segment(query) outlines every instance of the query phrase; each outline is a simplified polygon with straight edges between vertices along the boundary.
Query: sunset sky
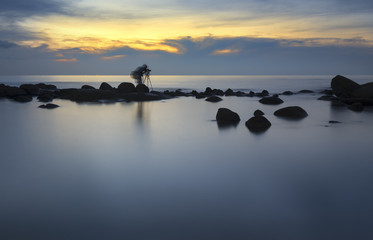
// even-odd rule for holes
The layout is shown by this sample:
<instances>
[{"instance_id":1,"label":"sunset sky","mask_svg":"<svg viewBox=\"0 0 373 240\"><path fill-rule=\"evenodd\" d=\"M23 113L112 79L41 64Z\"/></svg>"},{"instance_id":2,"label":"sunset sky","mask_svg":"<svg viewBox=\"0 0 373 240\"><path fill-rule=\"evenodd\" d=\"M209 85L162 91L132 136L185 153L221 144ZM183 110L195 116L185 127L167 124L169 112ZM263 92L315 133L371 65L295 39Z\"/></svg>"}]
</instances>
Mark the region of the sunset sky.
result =
<instances>
[{"instance_id":1,"label":"sunset sky","mask_svg":"<svg viewBox=\"0 0 373 240\"><path fill-rule=\"evenodd\" d=\"M199 1L195 0L104 0L0 0L0 74L127 74L136 67L145 63L152 68L154 74L358 74L373 74L373 0L316 0L312 1L300 0L232 0L228 1L216 0Z\"/></svg>"}]
</instances>

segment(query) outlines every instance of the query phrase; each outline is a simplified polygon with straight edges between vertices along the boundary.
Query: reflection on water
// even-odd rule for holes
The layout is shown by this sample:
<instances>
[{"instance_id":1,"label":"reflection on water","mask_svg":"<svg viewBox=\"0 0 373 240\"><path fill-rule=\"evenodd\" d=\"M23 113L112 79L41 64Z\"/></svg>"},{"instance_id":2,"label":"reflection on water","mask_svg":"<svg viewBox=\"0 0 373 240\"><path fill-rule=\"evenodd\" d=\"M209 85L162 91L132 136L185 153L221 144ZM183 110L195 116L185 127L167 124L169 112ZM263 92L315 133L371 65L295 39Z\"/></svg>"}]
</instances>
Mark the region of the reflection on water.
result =
<instances>
[{"instance_id":1,"label":"reflection on water","mask_svg":"<svg viewBox=\"0 0 373 240\"><path fill-rule=\"evenodd\" d=\"M371 110L361 113L331 107L328 102L314 100L318 96L298 95L283 98L285 105L301 105L310 116L297 122L277 118L272 113L280 107L261 105L256 99L248 98L227 97L221 102L214 104L192 98L179 98L165 101L136 103L94 104L78 104L68 101L54 100L61 107L50 111L37 108L38 102L22 104L0 99L0 121L3 127L0 137L1 154L0 167L0 239L234 239L310 239L372 239L373 193L370 186L373 181L372 143L373 117ZM261 109L273 126L260 136L250 133L245 124L255 109ZM219 107L227 107L238 113L242 121L234 127L221 129L214 120ZM343 123L325 128L329 120L336 120Z\"/></svg>"}]
</instances>

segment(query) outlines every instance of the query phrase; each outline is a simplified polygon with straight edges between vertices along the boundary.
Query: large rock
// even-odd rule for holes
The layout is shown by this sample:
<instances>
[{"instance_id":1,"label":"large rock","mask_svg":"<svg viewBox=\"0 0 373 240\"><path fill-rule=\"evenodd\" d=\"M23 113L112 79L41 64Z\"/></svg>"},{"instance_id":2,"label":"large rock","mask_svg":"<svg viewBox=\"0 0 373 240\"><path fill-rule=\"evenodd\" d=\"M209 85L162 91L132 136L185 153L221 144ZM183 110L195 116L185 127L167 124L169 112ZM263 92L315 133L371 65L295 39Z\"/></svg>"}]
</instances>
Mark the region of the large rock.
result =
<instances>
[{"instance_id":1,"label":"large rock","mask_svg":"<svg viewBox=\"0 0 373 240\"><path fill-rule=\"evenodd\" d=\"M274 114L275 116L287 118L292 119L300 119L304 118L308 116L308 113L302 108L298 106L289 106L291 107L286 107L278 110L274 112Z\"/></svg>"},{"instance_id":2,"label":"large rock","mask_svg":"<svg viewBox=\"0 0 373 240\"><path fill-rule=\"evenodd\" d=\"M271 127L271 124L269 120L263 116L255 116L251 118L245 123L245 124L248 129L252 132L259 133L266 131L267 129Z\"/></svg>"},{"instance_id":3,"label":"large rock","mask_svg":"<svg viewBox=\"0 0 373 240\"><path fill-rule=\"evenodd\" d=\"M23 103L32 101L32 99L33 99L31 95L23 95L21 96L17 96L13 98L14 101Z\"/></svg>"},{"instance_id":4,"label":"large rock","mask_svg":"<svg viewBox=\"0 0 373 240\"><path fill-rule=\"evenodd\" d=\"M144 84L138 84L136 87L136 91L139 93L149 93L149 88Z\"/></svg>"},{"instance_id":5,"label":"large rock","mask_svg":"<svg viewBox=\"0 0 373 240\"><path fill-rule=\"evenodd\" d=\"M109 84L105 82L102 82L99 88L101 90L113 90L113 87Z\"/></svg>"},{"instance_id":6,"label":"large rock","mask_svg":"<svg viewBox=\"0 0 373 240\"><path fill-rule=\"evenodd\" d=\"M129 82L123 82L118 86L117 91L121 93L131 93L136 92L136 88L134 84Z\"/></svg>"},{"instance_id":7,"label":"large rock","mask_svg":"<svg viewBox=\"0 0 373 240\"><path fill-rule=\"evenodd\" d=\"M95 87L88 85L84 85L80 88L82 89L89 90L95 89Z\"/></svg>"},{"instance_id":8,"label":"large rock","mask_svg":"<svg viewBox=\"0 0 373 240\"><path fill-rule=\"evenodd\" d=\"M362 103L358 102L356 103L354 103L348 106L348 110L349 109L356 112L362 112L364 109L364 105Z\"/></svg>"},{"instance_id":9,"label":"large rock","mask_svg":"<svg viewBox=\"0 0 373 240\"><path fill-rule=\"evenodd\" d=\"M353 91L352 90L351 97L356 98L373 98L373 82L365 84L362 85L358 88Z\"/></svg>"},{"instance_id":10,"label":"large rock","mask_svg":"<svg viewBox=\"0 0 373 240\"><path fill-rule=\"evenodd\" d=\"M277 97L264 97L258 101L260 102L260 103L268 105L278 105L283 103L283 100Z\"/></svg>"},{"instance_id":11,"label":"large rock","mask_svg":"<svg viewBox=\"0 0 373 240\"><path fill-rule=\"evenodd\" d=\"M335 95L339 97L351 97L352 92L359 88L360 86L359 84L343 76L338 75L332 79L331 84L332 89Z\"/></svg>"},{"instance_id":12,"label":"large rock","mask_svg":"<svg viewBox=\"0 0 373 240\"><path fill-rule=\"evenodd\" d=\"M39 83L35 85L41 89L48 90L56 90L57 88L55 85L42 83Z\"/></svg>"},{"instance_id":13,"label":"large rock","mask_svg":"<svg viewBox=\"0 0 373 240\"><path fill-rule=\"evenodd\" d=\"M224 108L219 108L217 113L216 115L216 119L218 122L229 123L236 123L240 121L240 119L239 115L235 112L231 111L230 109Z\"/></svg>"},{"instance_id":14,"label":"large rock","mask_svg":"<svg viewBox=\"0 0 373 240\"><path fill-rule=\"evenodd\" d=\"M39 108L48 109L54 109L59 107L59 105L48 103L49 104L44 104L39 106Z\"/></svg>"}]
</instances>

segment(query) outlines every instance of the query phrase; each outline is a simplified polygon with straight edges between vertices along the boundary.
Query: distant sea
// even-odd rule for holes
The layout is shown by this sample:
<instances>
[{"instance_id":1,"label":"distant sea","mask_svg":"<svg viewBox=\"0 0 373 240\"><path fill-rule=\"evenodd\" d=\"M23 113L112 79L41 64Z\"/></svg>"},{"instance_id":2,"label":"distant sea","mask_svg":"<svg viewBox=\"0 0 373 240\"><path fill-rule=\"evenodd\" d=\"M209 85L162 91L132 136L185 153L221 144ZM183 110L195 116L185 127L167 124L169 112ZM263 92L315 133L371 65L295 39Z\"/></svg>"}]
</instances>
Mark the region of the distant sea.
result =
<instances>
[{"instance_id":1,"label":"distant sea","mask_svg":"<svg viewBox=\"0 0 373 240\"><path fill-rule=\"evenodd\" d=\"M250 91L267 90L271 93L280 93L286 90L297 91L307 89L315 93L301 93L290 96L279 95L285 102L276 106L260 104L257 97L223 97L223 102L213 103L191 97L184 97L152 102L80 103L57 99L52 102L61 107L51 110L37 108L41 103L35 99L27 104L0 98L0 239L64 239L68 240L95 239L163 240L220 239L228 240L259 239L313 240L318 239L373 239L373 147L373 107L366 107L363 112L353 112L345 106L333 106L329 101L316 100L322 95L320 91L329 88L332 76L150 76L155 90L176 89L203 91L206 87ZM77 88L87 84L97 87L104 81L115 87L122 81L132 81L129 76L0 76L0 83L18 86L23 83L52 83L61 88ZM244 124L258 108L273 125L263 134L252 134ZM298 121L291 121L274 116L273 112L280 108L294 105L303 107L310 116ZM241 120L238 125L221 127L215 120L217 110L222 107L228 108L240 114ZM373 76L346 76L360 83L373 81ZM330 123L331 119L340 123Z\"/></svg>"}]
</instances>

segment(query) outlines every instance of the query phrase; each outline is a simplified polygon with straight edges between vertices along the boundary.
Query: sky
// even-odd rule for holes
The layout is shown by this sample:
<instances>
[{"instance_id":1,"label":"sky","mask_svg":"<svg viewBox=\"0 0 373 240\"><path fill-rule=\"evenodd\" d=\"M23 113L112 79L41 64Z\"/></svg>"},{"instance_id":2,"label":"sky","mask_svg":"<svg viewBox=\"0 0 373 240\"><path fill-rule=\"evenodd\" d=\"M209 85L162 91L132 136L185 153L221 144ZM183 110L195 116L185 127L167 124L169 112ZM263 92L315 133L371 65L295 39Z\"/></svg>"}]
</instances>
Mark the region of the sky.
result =
<instances>
[{"instance_id":1,"label":"sky","mask_svg":"<svg viewBox=\"0 0 373 240\"><path fill-rule=\"evenodd\" d=\"M28 74L85 75L101 75L105 74L120 75L128 74L139 65L148 64L154 74L191 74L195 75L206 74L239 74L265 75L278 74L373 74L373 1L369 0L226 0L103 0L0 0L0 75Z\"/></svg>"}]
</instances>

